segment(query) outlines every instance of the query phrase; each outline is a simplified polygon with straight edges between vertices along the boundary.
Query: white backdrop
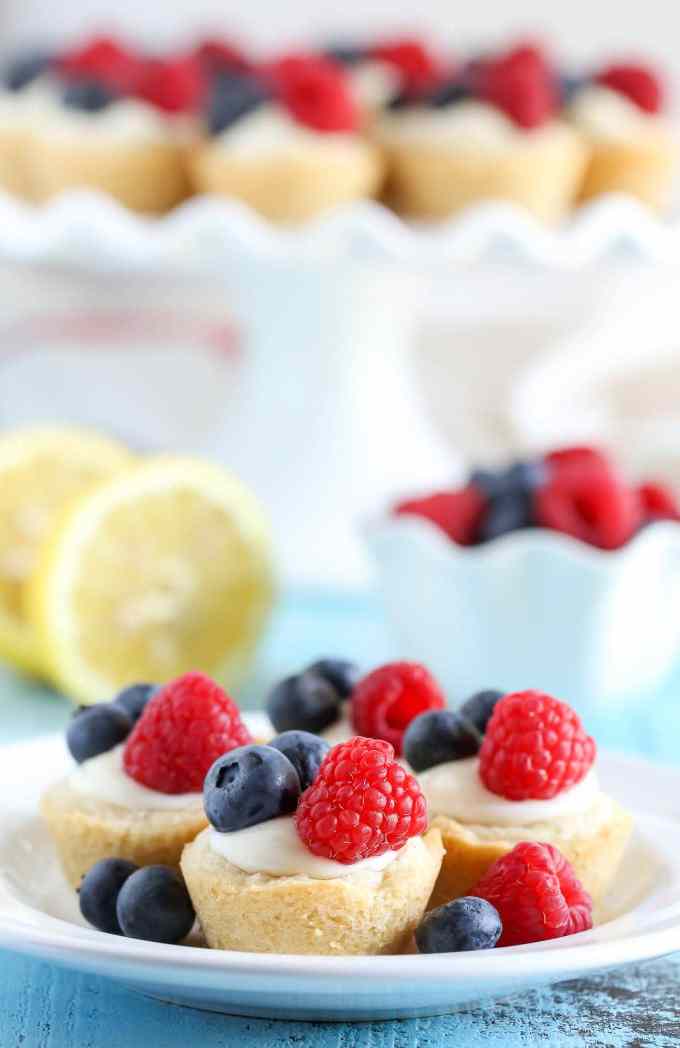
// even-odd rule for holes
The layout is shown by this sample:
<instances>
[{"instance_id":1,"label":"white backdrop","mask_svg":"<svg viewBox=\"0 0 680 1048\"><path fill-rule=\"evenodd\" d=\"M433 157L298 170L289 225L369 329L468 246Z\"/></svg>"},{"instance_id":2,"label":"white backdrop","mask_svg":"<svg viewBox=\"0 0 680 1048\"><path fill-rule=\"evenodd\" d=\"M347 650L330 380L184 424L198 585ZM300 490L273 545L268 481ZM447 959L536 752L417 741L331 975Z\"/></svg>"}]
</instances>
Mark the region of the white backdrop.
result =
<instances>
[{"instance_id":1,"label":"white backdrop","mask_svg":"<svg viewBox=\"0 0 680 1048\"><path fill-rule=\"evenodd\" d=\"M463 46L503 36L511 32L544 32L566 56L585 63L606 53L637 52L655 56L680 79L680 49L678 45L680 6L676 0L648 0L644 3L607 0L479 0L457 4L451 0L356 0L343 4L336 0L252 0L247 6L240 0L73 0L0 0L2 38L8 41L39 37L50 40L73 36L103 25L125 28L160 46L202 26L221 26L265 47L289 44L313 33L323 37L339 32L349 35L354 31L384 31L386 27L416 29L455 46Z\"/></svg>"}]
</instances>

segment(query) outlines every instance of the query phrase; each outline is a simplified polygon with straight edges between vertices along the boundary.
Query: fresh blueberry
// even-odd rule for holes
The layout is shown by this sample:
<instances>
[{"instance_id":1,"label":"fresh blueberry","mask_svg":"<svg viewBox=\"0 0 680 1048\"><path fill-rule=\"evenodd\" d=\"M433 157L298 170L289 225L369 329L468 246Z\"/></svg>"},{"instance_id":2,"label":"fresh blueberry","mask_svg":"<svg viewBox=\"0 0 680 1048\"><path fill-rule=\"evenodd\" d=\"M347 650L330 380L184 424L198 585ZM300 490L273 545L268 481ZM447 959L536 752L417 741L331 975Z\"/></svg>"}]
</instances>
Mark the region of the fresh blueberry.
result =
<instances>
[{"instance_id":1,"label":"fresh blueberry","mask_svg":"<svg viewBox=\"0 0 680 1048\"><path fill-rule=\"evenodd\" d=\"M94 705L86 709L76 710L68 726L66 734L66 742L72 757L79 763L112 749L126 739L132 728L132 721L125 711L111 703Z\"/></svg>"},{"instance_id":2,"label":"fresh blueberry","mask_svg":"<svg viewBox=\"0 0 680 1048\"><path fill-rule=\"evenodd\" d=\"M272 689L267 702L267 713L277 733L297 729L317 734L338 720L341 712L341 702L339 694L329 682L317 673L307 671L284 679Z\"/></svg>"},{"instance_id":3,"label":"fresh blueberry","mask_svg":"<svg viewBox=\"0 0 680 1048\"><path fill-rule=\"evenodd\" d=\"M342 700L349 698L360 678L360 672L356 664L348 660L335 658L323 658L309 666L307 672L315 673L327 681L337 692Z\"/></svg>"},{"instance_id":4,"label":"fresh blueberry","mask_svg":"<svg viewBox=\"0 0 680 1048\"><path fill-rule=\"evenodd\" d=\"M207 122L210 133L216 135L233 125L236 121L257 109L269 99L270 93L267 87L255 77L246 75L222 75L217 77L208 106Z\"/></svg>"},{"instance_id":5,"label":"fresh blueberry","mask_svg":"<svg viewBox=\"0 0 680 1048\"><path fill-rule=\"evenodd\" d=\"M495 907L484 899L466 895L428 912L415 931L416 944L420 953L442 953L490 949L495 946L502 933L502 924L500 916Z\"/></svg>"},{"instance_id":6,"label":"fresh blueberry","mask_svg":"<svg viewBox=\"0 0 680 1048\"><path fill-rule=\"evenodd\" d=\"M324 53L326 57L345 66L351 66L356 65L367 57L367 48L356 45L337 43L339 44L332 44L324 49Z\"/></svg>"},{"instance_id":7,"label":"fresh blueberry","mask_svg":"<svg viewBox=\"0 0 680 1048\"><path fill-rule=\"evenodd\" d=\"M506 495L531 492L544 484L547 478L547 468L543 460L516 461L505 469L495 470L475 470L471 473L468 483L477 488L490 499Z\"/></svg>"},{"instance_id":8,"label":"fresh blueberry","mask_svg":"<svg viewBox=\"0 0 680 1048\"><path fill-rule=\"evenodd\" d=\"M474 727L481 735L485 734L487 726L496 705L506 692L492 689L487 689L478 692L469 697L462 705L458 711L461 717Z\"/></svg>"},{"instance_id":9,"label":"fresh blueberry","mask_svg":"<svg viewBox=\"0 0 680 1048\"><path fill-rule=\"evenodd\" d=\"M49 69L53 59L52 53L44 51L39 51L34 53L20 55L11 62L6 70L4 79L7 88L11 91L19 91L28 86Z\"/></svg>"},{"instance_id":10,"label":"fresh blueberry","mask_svg":"<svg viewBox=\"0 0 680 1048\"><path fill-rule=\"evenodd\" d=\"M408 763L417 773L432 767L449 761L461 759L475 755L479 750L481 742L480 737L472 725L455 712L450 710L427 711L415 718L407 728L403 742L403 753Z\"/></svg>"},{"instance_id":11,"label":"fresh blueberry","mask_svg":"<svg viewBox=\"0 0 680 1048\"><path fill-rule=\"evenodd\" d=\"M147 703L152 696L158 689L158 685L146 683L134 683L117 694L113 702L114 705L124 710L134 723L138 720L145 708Z\"/></svg>"},{"instance_id":12,"label":"fresh blueberry","mask_svg":"<svg viewBox=\"0 0 680 1048\"><path fill-rule=\"evenodd\" d=\"M292 730L281 734L272 740L269 745L277 749L287 757L297 772L300 784L300 788L303 792L315 779L322 761L330 749L330 744L317 735L304 731Z\"/></svg>"},{"instance_id":13,"label":"fresh blueberry","mask_svg":"<svg viewBox=\"0 0 680 1048\"><path fill-rule=\"evenodd\" d=\"M89 80L76 80L68 85L63 92L62 99L64 105L70 108L94 113L102 111L115 100L116 95L100 82Z\"/></svg>"},{"instance_id":14,"label":"fresh blueberry","mask_svg":"<svg viewBox=\"0 0 680 1048\"><path fill-rule=\"evenodd\" d=\"M188 891L180 874L170 866L152 865L136 870L124 883L119 893L116 910L118 922L124 935L128 937L163 943L178 943L188 935L194 923L195 913Z\"/></svg>"},{"instance_id":15,"label":"fresh blueberry","mask_svg":"<svg viewBox=\"0 0 680 1048\"><path fill-rule=\"evenodd\" d=\"M289 759L280 750L270 746L252 744L237 748L217 759L209 770L204 783L204 802L206 817L219 832L234 832L292 812L296 809L300 793L300 782L297 771Z\"/></svg>"},{"instance_id":16,"label":"fresh blueberry","mask_svg":"<svg viewBox=\"0 0 680 1048\"><path fill-rule=\"evenodd\" d=\"M412 93L400 90L387 102L386 108L390 111L399 111L408 107L414 104L414 99Z\"/></svg>"},{"instance_id":17,"label":"fresh blueberry","mask_svg":"<svg viewBox=\"0 0 680 1048\"><path fill-rule=\"evenodd\" d=\"M534 523L532 498L529 493L520 490L515 492L496 496L489 501L478 529L477 540L481 543L487 542L500 537L508 533L529 527Z\"/></svg>"},{"instance_id":18,"label":"fresh blueberry","mask_svg":"<svg viewBox=\"0 0 680 1048\"><path fill-rule=\"evenodd\" d=\"M565 74L560 76L558 82L558 87L559 97L562 105L567 106L572 102L577 94L590 83L588 76L569 75Z\"/></svg>"},{"instance_id":19,"label":"fresh blueberry","mask_svg":"<svg viewBox=\"0 0 680 1048\"><path fill-rule=\"evenodd\" d=\"M84 918L98 930L119 935L123 934L117 916L116 909L118 896L122 887L127 880L138 868L134 863L120 858L108 858L98 861L85 875L78 890L80 910Z\"/></svg>"},{"instance_id":20,"label":"fresh blueberry","mask_svg":"<svg viewBox=\"0 0 680 1048\"><path fill-rule=\"evenodd\" d=\"M471 92L468 86L459 79L446 82L439 86L435 92L428 97L428 104L434 108L444 108L448 106L457 104L471 97Z\"/></svg>"}]
</instances>

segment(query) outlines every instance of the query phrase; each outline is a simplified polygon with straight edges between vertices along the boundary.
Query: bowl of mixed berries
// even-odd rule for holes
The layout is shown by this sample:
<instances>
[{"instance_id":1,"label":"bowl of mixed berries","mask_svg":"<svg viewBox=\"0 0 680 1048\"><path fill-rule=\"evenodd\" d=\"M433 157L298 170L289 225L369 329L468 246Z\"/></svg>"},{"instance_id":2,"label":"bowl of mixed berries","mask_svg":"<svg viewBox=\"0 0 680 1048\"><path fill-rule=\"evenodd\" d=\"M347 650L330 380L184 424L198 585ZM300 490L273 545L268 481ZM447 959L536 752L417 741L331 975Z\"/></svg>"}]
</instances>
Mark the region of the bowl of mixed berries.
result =
<instances>
[{"instance_id":1,"label":"bowl of mixed berries","mask_svg":"<svg viewBox=\"0 0 680 1048\"><path fill-rule=\"evenodd\" d=\"M463 487L401 500L367 528L367 540L377 566L381 595L402 652L429 665L443 685L455 694L474 690L492 679L507 689L517 686L529 676L548 692L571 695L579 705L640 695L660 682L672 670L680 645L680 504L668 486L649 481L632 483L604 451L591 447L569 447L498 469L473 469Z\"/></svg>"}]
</instances>

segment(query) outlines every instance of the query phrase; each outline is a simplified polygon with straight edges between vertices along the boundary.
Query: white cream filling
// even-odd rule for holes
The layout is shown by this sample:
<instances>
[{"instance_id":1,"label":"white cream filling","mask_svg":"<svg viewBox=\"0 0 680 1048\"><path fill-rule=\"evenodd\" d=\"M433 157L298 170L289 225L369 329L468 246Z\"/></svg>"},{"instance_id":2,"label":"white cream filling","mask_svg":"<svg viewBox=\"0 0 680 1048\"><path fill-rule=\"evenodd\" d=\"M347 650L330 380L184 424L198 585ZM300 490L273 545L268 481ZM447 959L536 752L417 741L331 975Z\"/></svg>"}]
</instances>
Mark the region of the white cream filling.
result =
<instances>
[{"instance_id":1,"label":"white cream filling","mask_svg":"<svg viewBox=\"0 0 680 1048\"><path fill-rule=\"evenodd\" d=\"M272 104L262 106L237 121L211 140L212 146L235 156L258 157L285 153L291 150L334 150L355 152L362 142L353 133L327 132L318 132L297 122L282 107Z\"/></svg>"},{"instance_id":2,"label":"white cream filling","mask_svg":"<svg viewBox=\"0 0 680 1048\"><path fill-rule=\"evenodd\" d=\"M438 144L443 146L464 147L490 151L519 144L543 143L547 136L574 134L559 121L553 120L533 130L522 129L497 108L483 102L470 100L442 107L413 106L402 110L384 114L379 123L380 136L388 143Z\"/></svg>"},{"instance_id":3,"label":"white cream filling","mask_svg":"<svg viewBox=\"0 0 680 1048\"><path fill-rule=\"evenodd\" d=\"M53 81L48 77L42 77L16 92L7 90L0 92L0 127L4 129L32 129L53 116L58 107L58 100Z\"/></svg>"},{"instance_id":4,"label":"white cream filling","mask_svg":"<svg viewBox=\"0 0 680 1048\"><path fill-rule=\"evenodd\" d=\"M40 133L52 139L73 140L87 145L112 144L151 144L167 141L175 136L174 122L154 107L140 100L124 98L111 103L103 109L96 112L87 112L59 104L52 107L40 125Z\"/></svg>"},{"instance_id":5,"label":"white cream filling","mask_svg":"<svg viewBox=\"0 0 680 1048\"><path fill-rule=\"evenodd\" d=\"M444 815L466 824L497 826L525 826L567 816L580 816L593 807L601 794L596 772L593 767L580 782L549 800L533 800L513 801L492 793L483 785L478 772L479 762L477 756L438 765L419 774L418 780L425 795L431 816Z\"/></svg>"},{"instance_id":6,"label":"white cream filling","mask_svg":"<svg viewBox=\"0 0 680 1048\"><path fill-rule=\"evenodd\" d=\"M567 113L570 120L577 129L590 138L614 141L627 141L634 137L654 135L665 132L665 122L661 118L645 112L631 100L619 92L601 85L589 85L578 92L569 107Z\"/></svg>"},{"instance_id":7,"label":"white cream filling","mask_svg":"<svg viewBox=\"0 0 680 1048\"><path fill-rule=\"evenodd\" d=\"M376 60L366 60L348 68L347 73L353 95L360 107L364 110L371 112L375 112L384 108L397 91L400 83L400 78L394 67L387 63Z\"/></svg>"},{"instance_id":8,"label":"white cream filling","mask_svg":"<svg viewBox=\"0 0 680 1048\"><path fill-rule=\"evenodd\" d=\"M71 789L87 797L100 801L117 805L132 810L177 811L202 805L202 792L194 792L179 794L166 794L149 788L138 783L125 772L123 765L124 743L110 750L90 759L77 766L72 772L68 780Z\"/></svg>"},{"instance_id":9,"label":"white cream filling","mask_svg":"<svg viewBox=\"0 0 680 1048\"><path fill-rule=\"evenodd\" d=\"M229 833L222 833L210 828L210 846L213 851L244 872L251 874L262 873L274 876L302 876L322 880L345 878L365 873L381 873L400 855L399 851L390 851L349 865L315 855L307 849L297 834L293 816L282 816L245 829Z\"/></svg>"}]
</instances>

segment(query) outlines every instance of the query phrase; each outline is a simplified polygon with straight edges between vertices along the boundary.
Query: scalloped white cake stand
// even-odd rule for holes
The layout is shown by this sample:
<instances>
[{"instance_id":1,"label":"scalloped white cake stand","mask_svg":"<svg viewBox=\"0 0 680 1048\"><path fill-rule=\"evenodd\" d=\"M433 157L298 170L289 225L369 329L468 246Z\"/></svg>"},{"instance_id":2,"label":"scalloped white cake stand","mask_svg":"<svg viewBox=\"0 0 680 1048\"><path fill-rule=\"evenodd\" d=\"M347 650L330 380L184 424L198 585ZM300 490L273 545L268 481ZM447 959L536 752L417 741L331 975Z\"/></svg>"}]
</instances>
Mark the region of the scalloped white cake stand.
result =
<instances>
[{"instance_id":1,"label":"scalloped white cake stand","mask_svg":"<svg viewBox=\"0 0 680 1048\"><path fill-rule=\"evenodd\" d=\"M674 265L680 263L680 233L675 222L662 223L629 200L611 198L582 211L560 230L550 230L508 205L488 204L435 228L410 226L377 204L359 203L297 230L274 229L238 203L197 198L161 220L138 218L97 194L75 192L40 210L0 197L0 262L26 273L26 288L13 291L3 342L12 350L12 333L23 313L44 315L40 351L50 348L51 318L124 314L165 314L165 329L147 336L156 353L164 340L184 353L183 365L172 366L145 350L143 335L134 334L135 365L85 372L60 362L62 383L41 364L27 369L24 418L9 412L7 372L0 377L0 423L45 418L101 424L145 444L211 453L231 465L265 502L271 514L284 578L290 581L353 585L365 578L366 567L353 525L358 515L400 492L424 487L450 478L457 463L425 412L413 368L412 345L422 280L436 273L451 280L451 297L470 306L465 274L480 265L501 263L502 280L521 281L525 267L554 270L563 281L589 267L603 269L620 259ZM245 336L240 357L222 365L200 363L201 324L184 333L181 318L203 311L210 331L234 316ZM491 282L479 309L493 312L495 287ZM117 387L123 373L137 378L131 394ZM163 426L148 425L156 415L163 415ZM110 402L101 404L102 390L111 390ZM15 385L11 402L22 402ZM88 323L81 328L86 350Z\"/></svg>"}]
</instances>

